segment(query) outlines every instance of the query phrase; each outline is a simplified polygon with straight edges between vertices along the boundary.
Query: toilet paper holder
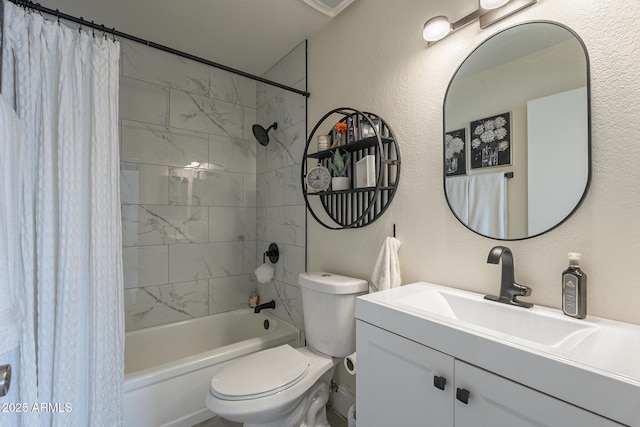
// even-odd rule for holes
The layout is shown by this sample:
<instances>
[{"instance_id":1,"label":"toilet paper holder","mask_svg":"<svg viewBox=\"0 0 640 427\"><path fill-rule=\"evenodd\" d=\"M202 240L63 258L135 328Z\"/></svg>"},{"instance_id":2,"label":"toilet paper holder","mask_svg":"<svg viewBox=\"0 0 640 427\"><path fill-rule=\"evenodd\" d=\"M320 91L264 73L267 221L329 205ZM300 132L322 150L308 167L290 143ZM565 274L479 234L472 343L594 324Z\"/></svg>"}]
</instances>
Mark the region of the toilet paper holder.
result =
<instances>
[{"instance_id":1,"label":"toilet paper holder","mask_svg":"<svg viewBox=\"0 0 640 427\"><path fill-rule=\"evenodd\" d=\"M355 375L356 371L357 357L357 353L355 352L344 358L344 366L348 374L353 375Z\"/></svg>"}]
</instances>

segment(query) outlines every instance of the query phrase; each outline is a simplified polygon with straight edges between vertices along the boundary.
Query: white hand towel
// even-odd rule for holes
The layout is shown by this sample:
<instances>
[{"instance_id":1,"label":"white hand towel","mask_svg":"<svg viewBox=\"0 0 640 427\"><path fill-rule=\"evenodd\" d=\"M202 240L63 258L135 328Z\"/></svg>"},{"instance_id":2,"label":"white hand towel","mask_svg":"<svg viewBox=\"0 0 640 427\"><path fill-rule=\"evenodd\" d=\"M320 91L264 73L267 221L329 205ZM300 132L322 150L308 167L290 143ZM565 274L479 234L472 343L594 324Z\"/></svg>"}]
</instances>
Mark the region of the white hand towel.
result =
<instances>
[{"instance_id":1,"label":"white hand towel","mask_svg":"<svg viewBox=\"0 0 640 427\"><path fill-rule=\"evenodd\" d=\"M374 292L401 286L401 274L398 253L401 243L398 239L391 237L387 237L384 242L373 270L369 287L369 292Z\"/></svg>"}]
</instances>

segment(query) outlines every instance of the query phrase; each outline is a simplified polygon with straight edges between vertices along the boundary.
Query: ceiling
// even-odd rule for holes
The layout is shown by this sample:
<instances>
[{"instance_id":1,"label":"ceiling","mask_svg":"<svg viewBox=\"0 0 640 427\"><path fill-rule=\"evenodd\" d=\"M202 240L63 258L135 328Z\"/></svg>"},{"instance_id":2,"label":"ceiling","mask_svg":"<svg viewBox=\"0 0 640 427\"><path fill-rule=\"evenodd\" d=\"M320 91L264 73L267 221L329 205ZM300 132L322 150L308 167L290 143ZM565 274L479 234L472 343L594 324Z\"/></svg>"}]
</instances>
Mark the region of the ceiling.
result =
<instances>
[{"instance_id":1,"label":"ceiling","mask_svg":"<svg viewBox=\"0 0 640 427\"><path fill-rule=\"evenodd\" d=\"M126 33L256 75L261 75L302 41L308 38L329 22L331 18L306 4L303 0L39 0L42 6L84 19Z\"/></svg>"}]
</instances>

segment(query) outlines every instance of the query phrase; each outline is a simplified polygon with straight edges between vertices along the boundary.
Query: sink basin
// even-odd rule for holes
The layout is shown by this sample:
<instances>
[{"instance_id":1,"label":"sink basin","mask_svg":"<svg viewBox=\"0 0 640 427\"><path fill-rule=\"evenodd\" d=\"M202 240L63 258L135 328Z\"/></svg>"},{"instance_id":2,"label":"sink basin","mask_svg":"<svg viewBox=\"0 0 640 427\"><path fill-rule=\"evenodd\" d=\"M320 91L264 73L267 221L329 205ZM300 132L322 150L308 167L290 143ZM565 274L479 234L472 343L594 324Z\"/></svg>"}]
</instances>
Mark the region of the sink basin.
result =
<instances>
[{"instance_id":1,"label":"sink basin","mask_svg":"<svg viewBox=\"0 0 640 427\"><path fill-rule=\"evenodd\" d=\"M640 355L640 335L637 328L632 325L626 325L619 322L615 327L603 326L586 339L569 349L561 349L560 355L570 360L587 365L597 367L630 379L640 380L640 367L638 363Z\"/></svg>"},{"instance_id":2,"label":"sink basin","mask_svg":"<svg viewBox=\"0 0 640 427\"><path fill-rule=\"evenodd\" d=\"M640 382L640 333L640 326L590 316L581 321L564 315L561 310L538 306L529 309L486 300L481 294L424 282L418 282L386 291L368 295L364 298L438 323L483 337L510 343L546 353L551 356L564 359L567 363L583 365Z\"/></svg>"},{"instance_id":3,"label":"sink basin","mask_svg":"<svg viewBox=\"0 0 640 427\"><path fill-rule=\"evenodd\" d=\"M482 295L434 285L415 286L414 292L406 292L395 299L396 304L410 310L431 314L449 321L464 322L466 327L487 329L505 339L526 340L537 344L567 351L573 348L599 328L568 317L559 312L542 307L536 307L529 309L502 304L484 299Z\"/></svg>"}]
</instances>

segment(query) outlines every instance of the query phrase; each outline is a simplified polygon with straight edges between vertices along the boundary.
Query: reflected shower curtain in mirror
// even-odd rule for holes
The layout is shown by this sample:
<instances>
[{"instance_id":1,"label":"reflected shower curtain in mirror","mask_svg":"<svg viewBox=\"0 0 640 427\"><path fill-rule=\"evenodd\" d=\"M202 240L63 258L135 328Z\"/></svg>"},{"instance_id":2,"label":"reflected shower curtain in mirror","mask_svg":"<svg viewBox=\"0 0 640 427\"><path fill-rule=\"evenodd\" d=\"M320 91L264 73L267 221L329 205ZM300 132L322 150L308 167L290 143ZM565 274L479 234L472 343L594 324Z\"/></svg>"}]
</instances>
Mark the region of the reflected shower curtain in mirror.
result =
<instances>
[{"instance_id":1,"label":"reflected shower curtain in mirror","mask_svg":"<svg viewBox=\"0 0 640 427\"><path fill-rule=\"evenodd\" d=\"M458 218L471 229L482 235L503 239L508 238L507 193L506 179L503 172L498 173L490 173L465 176L445 177L445 187L447 199L451 209Z\"/></svg>"},{"instance_id":2,"label":"reflected shower curtain in mirror","mask_svg":"<svg viewBox=\"0 0 640 427\"><path fill-rule=\"evenodd\" d=\"M24 280L23 322L20 350L21 374L13 380L20 382L20 400L29 404L50 404L49 410L34 411L32 405L22 416L22 425L53 426L123 426L122 403L124 371L124 331L119 184L118 121L119 44L100 36L72 29L4 1L2 94L15 109L25 130L22 162L14 166L24 171L23 187L13 189L22 193L21 247L13 250L21 251Z\"/></svg>"},{"instance_id":3,"label":"reflected shower curtain in mirror","mask_svg":"<svg viewBox=\"0 0 640 427\"><path fill-rule=\"evenodd\" d=\"M469 176L449 176L445 177L445 186L446 194L450 207L453 212L464 224L468 224L469 218L469 198L468 194Z\"/></svg>"}]
</instances>

